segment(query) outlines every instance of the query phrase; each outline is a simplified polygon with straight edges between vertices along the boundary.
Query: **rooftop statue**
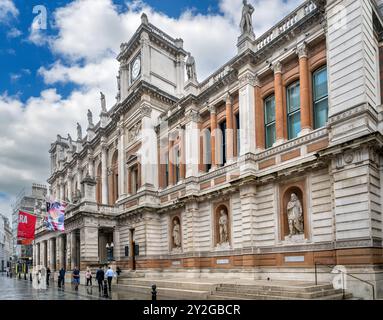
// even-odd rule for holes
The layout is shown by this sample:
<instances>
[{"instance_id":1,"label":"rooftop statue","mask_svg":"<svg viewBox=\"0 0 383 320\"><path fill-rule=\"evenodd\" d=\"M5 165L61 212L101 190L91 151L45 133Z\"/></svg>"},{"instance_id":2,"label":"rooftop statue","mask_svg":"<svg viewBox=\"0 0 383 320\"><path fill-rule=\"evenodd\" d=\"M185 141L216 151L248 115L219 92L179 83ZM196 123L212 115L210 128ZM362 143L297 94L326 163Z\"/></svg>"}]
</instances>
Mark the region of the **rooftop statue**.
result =
<instances>
[{"instance_id":1,"label":"rooftop statue","mask_svg":"<svg viewBox=\"0 0 383 320\"><path fill-rule=\"evenodd\" d=\"M247 0L243 0L243 5L241 23L240 21L241 34L254 34L253 30L252 21L252 15L254 12L254 7L250 4L247 3Z\"/></svg>"},{"instance_id":2,"label":"rooftop statue","mask_svg":"<svg viewBox=\"0 0 383 320\"><path fill-rule=\"evenodd\" d=\"M77 139L81 141L82 139L82 129L79 123L77 121Z\"/></svg>"},{"instance_id":3,"label":"rooftop statue","mask_svg":"<svg viewBox=\"0 0 383 320\"><path fill-rule=\"evenodd\" d=\"M188 80L197 80L196 70L195 61L194 57L190 55L192 54L189 51L188 56L188 57L186 61L186 68L187 72Z\"/></svg>"},{"instance_id":4,"label":"rooftop statue","mask_svg":"<svg viewBox=\"0 0 383 320\"><path fill-rule=\"evenodd\" d=\"M88 116L88 127L91 128L94 126L93 123L93 117L92 113L88 108L87 118Z\"/></svg>"},{"instance_id":5,"label":"rooftop statue","mask_svg":"<svg viewBox=\"0 0 383 320\"><path fill-rule=\"evenodd\" d=\"M102 91L101 93L100 91L101 99L101 106L102 112L107 112L106 107L106 101L105 96Z\"/></svg>"}]
</instances>

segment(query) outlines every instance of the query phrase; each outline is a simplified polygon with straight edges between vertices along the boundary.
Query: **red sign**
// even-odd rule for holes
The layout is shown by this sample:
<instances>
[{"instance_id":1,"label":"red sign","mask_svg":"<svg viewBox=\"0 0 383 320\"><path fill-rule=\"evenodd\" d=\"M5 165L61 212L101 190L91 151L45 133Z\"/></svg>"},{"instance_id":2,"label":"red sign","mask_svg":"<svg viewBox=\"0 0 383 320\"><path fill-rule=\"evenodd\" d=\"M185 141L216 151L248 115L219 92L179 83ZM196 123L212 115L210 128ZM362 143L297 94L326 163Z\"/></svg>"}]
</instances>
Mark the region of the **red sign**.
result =
<instances>
[{"instance_id":1,"label":"red sign","mask_svg":"<svg viewBox=\"0 0 383 320\"><path fill-rule=\"evenodd\" d=\"M36 216L33 215L22 211L19 211L18 228L18 234L17 232L18 239L33 239L35 238L35 234Z\"/></svg>"}]
</instances>

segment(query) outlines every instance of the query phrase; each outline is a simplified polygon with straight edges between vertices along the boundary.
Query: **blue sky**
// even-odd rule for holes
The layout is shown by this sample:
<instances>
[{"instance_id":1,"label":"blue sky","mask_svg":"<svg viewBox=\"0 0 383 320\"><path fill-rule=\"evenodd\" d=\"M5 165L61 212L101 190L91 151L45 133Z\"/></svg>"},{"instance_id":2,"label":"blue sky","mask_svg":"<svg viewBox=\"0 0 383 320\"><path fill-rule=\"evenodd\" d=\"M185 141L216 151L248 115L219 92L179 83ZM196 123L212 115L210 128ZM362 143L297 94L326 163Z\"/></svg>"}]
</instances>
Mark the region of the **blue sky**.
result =
<instances>
[{"instance_id":1,"label":"blue sky","mask_svg":"<svg viewBox=\"0 0 383 320\"><path fill-rule=\"evenodd\" d=\"M5 23L0 25L0 85L0 91L7 91L9 95L17 95L24 102L31 96L38 96L46 86L41 76L38 76L37 71L42 66L54 63L56 56L45 46L37 46L24 38L29 34L32 21L37 16L33 12L33 7L37 5L42 5L46 7L48 14L48 28L45 32L51 36L57 35L57 29L54 25L54 21L51 15L56 8L63 7L72 1L41 1L15 0L14 3L20 14L16 18L10 19ZM192 10L196 13L206 14L208 13L223 14L219 12L219 4L217 0L201 0L197 1L189 0L149 0L144 2L155 10L164 13L170 17L177 18L186 10ZM56 86L59 92L65 97L75 88L72 84L60 84ZM119 12L124 11L127 5L125 1L119 0L113 1L118 7ZM16 37L9 34L13 30L17 30L22 33Z\"/></svg>"},{"instance_id":2,"label":"blue sky","mask_svg":"<svg viewBox=\"0 0 383 320\"><path fill-rule=\"evenodd\" d=\"M0 213L10 215L10 205L21 188L30 189L32 183L45 183L50 174L49 147L58 134L76 136L76 121L85 127L87 108L92 110L97 123L99 111L99 92L103 91L106 96L108 109L114 105L117 90L116 77L118 70L117 56L121 42L127 42L140 24L140 15L145 12L152 23L175 38L181 37L184 41L184 48L195 57L198 77L200 82L235 55L242 4L242 0L69 0L64 1L20 0L0 0ZM303 0L249 0L255 8L253 19L255 35L259 36L303 2ZM43 5L47 10L47 30L37 29L33 8L37 5Z\"/></svg>"}]
</instances>

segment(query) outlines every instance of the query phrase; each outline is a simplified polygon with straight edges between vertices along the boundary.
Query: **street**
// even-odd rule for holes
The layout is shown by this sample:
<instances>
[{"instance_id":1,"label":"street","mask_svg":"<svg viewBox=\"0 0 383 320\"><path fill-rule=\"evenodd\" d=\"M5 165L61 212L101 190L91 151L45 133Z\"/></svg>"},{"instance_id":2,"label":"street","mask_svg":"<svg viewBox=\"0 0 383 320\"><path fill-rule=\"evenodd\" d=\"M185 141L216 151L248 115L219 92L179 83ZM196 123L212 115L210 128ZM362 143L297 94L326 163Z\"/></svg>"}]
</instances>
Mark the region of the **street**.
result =
<instances>
[{"instance_id":1,"label":"street","mask_svg":"<svg viewBox=\"0 0 383 320\"><path fill-rule=\"evenodd\" d=\"M104 298L102 294L100 296L98 289L98 287L94 282L92 287L87 287L83 285L79 285L79 290L76 292L70 283L66 283L64 289L58 288L56 283L51 282L50 287L45 290L38 290L33 288L31 281L17 278L16 277L8 278L5 273L0 274L0 300L142 300L147 299L150 297L134 293L122 292L112 287L112 291L108 298Z\"/></svg>"}]
</instances>

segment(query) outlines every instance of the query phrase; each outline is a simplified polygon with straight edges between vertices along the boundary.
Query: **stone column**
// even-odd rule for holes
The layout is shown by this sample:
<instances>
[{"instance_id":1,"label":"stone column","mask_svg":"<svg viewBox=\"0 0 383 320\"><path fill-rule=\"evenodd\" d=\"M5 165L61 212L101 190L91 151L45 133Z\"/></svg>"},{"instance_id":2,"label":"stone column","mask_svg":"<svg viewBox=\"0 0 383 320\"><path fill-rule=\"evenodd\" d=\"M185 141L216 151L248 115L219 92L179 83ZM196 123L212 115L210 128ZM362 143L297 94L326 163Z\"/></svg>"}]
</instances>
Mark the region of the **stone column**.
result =
<instances>
[{"instance_id":1,"label":"stone column","mask_svg":"<svg viewBox=\"0 0 383 320\"><path fill-rule=\"evenodd\" d=\"M258 77L256 77L255 84L255 113L256 135L256 150L259 151L264 150L265 146L265 134L264 111L264 107L261 95L261 88L260 83Z\"/></svg>"},{"instance_id":2,"label":"stone column","mask_svg":"<svg viewBox=\"0 0 383 320\"><path fill-rule=\"evenodd\" d=\"M152 189L158 187L158 160L157 135L154 129L159 114L160 113L152 109L150 102L150 97L144 96L143 95L140 109L142 126L141 135L140 161L141 165L141 188L148 189Z\"/></svg>"},{"instance_id":3,"label":"stone column","mask_svg":"<svg viewBox=\"0 0 383 320\"><path fill-rule=\"evenodd\" d=\"M307 48L305 43L297 48L297 52L299 59L300 86L300 104L301 126L301 130L300 135L306 134L312 130L310 118L310 105L309 82L309 72L308 63Z\"/></svg>"},{"instance_id":4,"label":"stone column","mask_svg":"<svg viewBox=\"0 0 383 320\"><path fill-rule=\"evenodd\" d=\"M66 250L65 254L66 264L66 269L69 270L70 270L71 266L72 255L71 254L71 248L72 240L71 242L72 234L73 233L67 233L66 236Z\"/></svg>"},{"instance_id":5,"label":"stone column","mask_svg":"<svg viewBox=\"0 0 383 320\"><path fill-rule=\"evenodd\" d=\"M55 270L56 270L55 256L55 243L54 238L51 238L49 241L49 265L52 272Z\"/></svg>"},{"instance_id":6,"label":"stone column","mask_svg":"<svg viewBox=\"0 0 383 320\"><path fill-rule=\"evenodd\" d=\"M186 178L192 176L197 177L199 168L200 137L199 132L199 115L197 110L192 109L187 113L186 118L186 122L185 129L186 127L185 138L185 148L186 170Z\"/></svg>"},{"instance_id":7,"label":"stone column","mask_svg":"<svg viewBox=\"0 0 383 320\"><path fill-rule=\"evenodd\" d=\"M186 171L185 156L185 134L184 130L180 130L179 134L180 136L179 148L180 152L179 166L180 174L180 180L186 179L185 178Z\"/></svg>"},{"instance_id":8,"label":"stone column","mask_svg":"<svg viewBox=\"0 0 383 320\"><path fill-rule=\"evenodd\" d=\"M212 169L216 167L217 166L216 147L216 140L217 122L216 107L214 106L209 106L210 116L211 137L211 163Z\"/></svg>"},{"instance_id":9,"label":"stone column","mask_svg":"<svg viewBox=\"0 0 383 320\"><path fill-rule=\"evenodd\" d=\"M182 224L184 228L183 233L183 243L182 245L184 250L189 252L193 252L197 249L198 245L198 239L196 238L198 231L196 228L198 223L197 218L198 220L198 204L195 200L186 204L185 213L185 219Z\"/></svg>"},{"instance_id":10,"label":"stone column","mask_svg":"<svg viewBox=\"0 0 383 320\"><path fill-rule=\"evenodd\" d=\"M140 37L140 41L142 46L141 53L141 75L142 79L148 82L150 81L150 63L151 59L150 54L150 46L149 48L150 43L149 34L146 32L142 32Z\"/></svg>"},{"instance_id":11,"label":"stone column","mask_svg":"<svg viewBox=\"0 0 383 320\"><path fill-rule=\"evenodd\" d=\"M118 133L119 137L118 148L118 170L119 174L118 178L119 188L118 187L119 193L118 198L120 199L125 196L126 196L125 183L125 162L126 164L125 157L125 153L124 149L125 143L125 129L123 125L123 116L121 116L121 120L118 126Z\"/></svg>"},{"instance_id":12,"label":"stone column","mask_svg":"<svg viewBox=\"0 0 383 320\"><path fill-rule=\"evenodd\" d=\"M254 92L255 82L255 75L251 70L247 70L239 76L239 106L240 128L240 156L244 155L250 152L255 153L256 148L255 115L255 111L254 104L255 96Z\"/></svg>"},{"instance_id":13,"label":"stone column","mask_svg":"<svg viewBox=\"0 0 383 320\"><path fill-rule=\"evenodd\" d=\"M76 255L76 232L75 230L71 232L70 242L71 242L70 248L71 250L71 264L70 264L72 271L78 263Z\"/></svg>"},{"instance_id":14,"label":"stone column","mask_svg":"<svg viewBox=\"0 0 383 320\"><path fill-rule=\"evenodd\" d=\"M51 268L51 272L52 271L51 264L51 257L52 253L51 248L51 241L50 239L46 241L47 250L46 248L47 255L46 260L47 264L46 262L46 267L47 267Z\"/></svg>"},{"instance_id":15,"label":"stone column","mask_svg":"<svg viewBox=\"0 0 383 320\"><path fill-rule=\"evenodd\" d=\"M275 101L276 123L276 145L284 142L285 140L284 130L285 124L285 114L283 106L283 97L282 74L282 64L278 61L274 66L274 79Z\"/></svg>"},{"instance_id":16,"label":"stone column","mask_svg":"<svg viewBox=\"0 0 383 320\"><path fill-rule=\"evenodd\" d=\"M65 194L64 183L62 178L61 177L59 181L60 189L60 198L59 200L61 201L65 199Z\"/></svg>"},{"instance_id":17,"label":"stone column","mask_svg":"<svg viewBox=\"0 0 383 320\"><path fill-rule=\"evenodd\" d=\"M64 265L63 260L63 254L62 249L63 251L62 244L62 236L58 236L57 238L56 236L56 269L57 271L61 269Z\"/></svg>"},{"instance_id":18,"label":"stone column","mask_svg":"<svg viewBox=\"0 0 383 320\"><path fill-rule=\"evenodd\" d=\"M102 204L108 204L108 186L107 167L107 148L105 143L101 145L102 152L101 153L101 168L102 196Z\"/></svg>"},{"instance_id":19,"label":"stone column","mask_svg":"<svg viewBox=\"0 0 383 320\"><path fill-rule=\"evenodd\" d=\"M80 250L81 261L85 263L97 263L99 262L98 251L98 245L99 247L98 238L98 228L99 227L90 225L88 226L84 226L81 230L80 234L81 252Z\"/></svg>"},{"instance_id":20,"label":"stone column","mask_svg":"<svg viewBox=\"0 0 383 320\"><path fill-rule=\"evenodd\" d=\"M129 71L128 64L126 63L122 63L120 67L120 76L121 90L120 88L121 101L122 101L127 97L127 93L129 85Z\"/></svg>"},{"instance_id":21,"label":"stone column","mask_svg":"<svg viewBox=\"0 0 383 320\"><path fill-rule=\"evenodd\" d=\"M232 101L232 97L231 97L229 92L228 91L226 98L226 141L226 159L229 164L233 161L234 153L234 131L233 118Z\"/></svg>"},{"instance_id":22,"label":"stone column","mask_svg":"<svg viewBox=\"0 0 383 320\"><path fill-rule=\"evenodd\" d=\"M40 263L41 265L46 266L46 254L45 256L46 252L45 250L46 246L46 241L42 241L40 247Z\"/></svg>"},{"instance_id":23,"label":"stone column","mask_svg":"<svg viewBox=\"0 0 383 320\"><path fill-rule=\"evenodd\" d=\"M113 233L113 244L114 242L113 255L114 259L117 261L121 259L121 250L120 231L118 227L115 227Z\"/></svg>"},{"instance_id":24,"label":"stone column","mask_svg":"<svg viewBox=\"0 0 383 320\"><path fill-rule=\"evenodd\" d=\"M94 164L93 159L94 161L92 154L88 153L88 173L91 178L94 178L95 174L94 176Z\"/></svg>"},{"instance_id":25,"label":"stone column","mask_svg":"<svg viewBox=\"0 0 383 320\"><path fill-rule=\"evenodd\" d=\"M67 181L68 193L68 201L71 202L72 202L72 192L73 194L72 178L71 171L68 171Z\"/></svg>"},{"instance_id":26,"label":"stone column","mask_svg":"<svg viewBox=\"0 0 383 320\"><path fill-rule=\"evenodd\" d=\"M34 243L33 248L33 266L35 267L37 264L37 243Z\"/></svg>"}]
</instances>

